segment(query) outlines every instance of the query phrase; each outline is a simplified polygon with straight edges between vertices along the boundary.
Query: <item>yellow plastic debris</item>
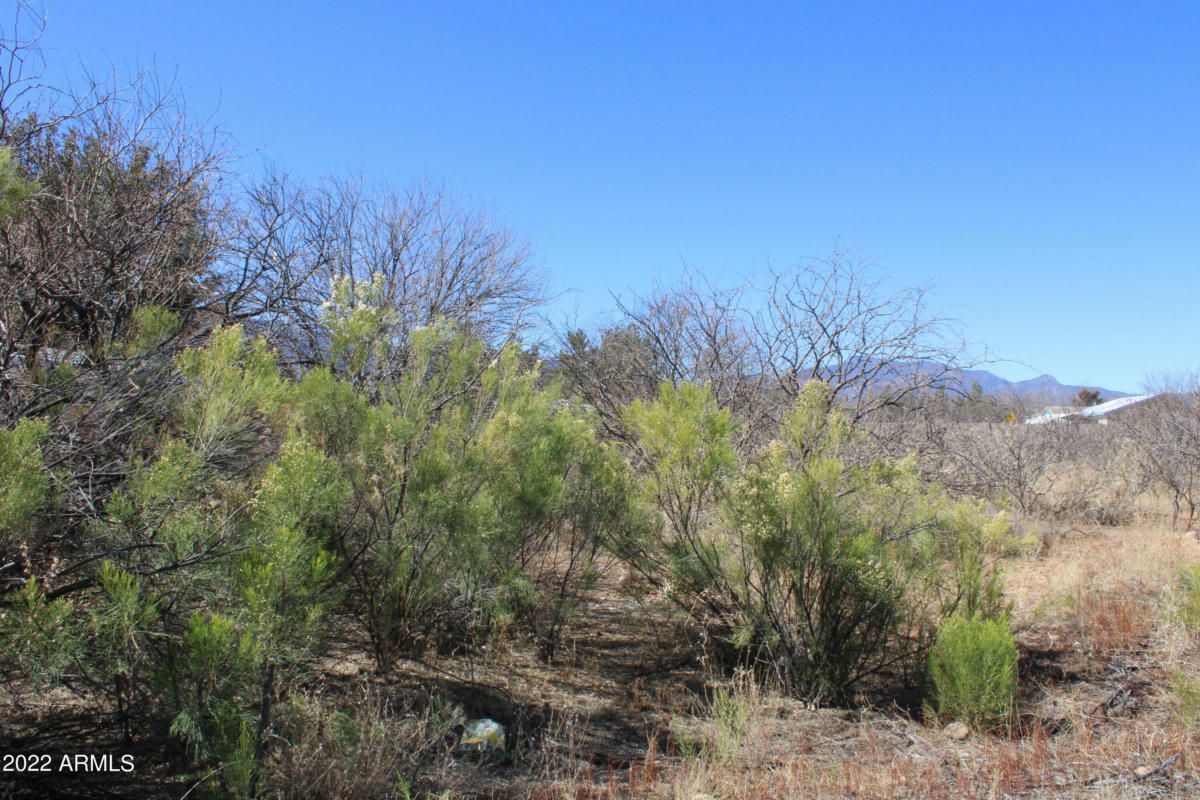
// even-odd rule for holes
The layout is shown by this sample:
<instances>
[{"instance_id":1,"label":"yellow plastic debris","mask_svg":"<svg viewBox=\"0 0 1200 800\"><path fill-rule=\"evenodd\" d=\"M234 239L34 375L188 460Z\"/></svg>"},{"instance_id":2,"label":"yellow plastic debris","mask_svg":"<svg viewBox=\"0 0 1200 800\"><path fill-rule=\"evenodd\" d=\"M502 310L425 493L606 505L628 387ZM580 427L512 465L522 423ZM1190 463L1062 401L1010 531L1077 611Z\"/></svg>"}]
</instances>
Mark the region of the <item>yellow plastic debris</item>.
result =
<instances>
[{"instance_id":1,"label":"yellow plastic debris","mask_svg":"<svg viewBox=\"0 0 1200 800\"><path fill-rule=\"evenodd\" d=\"M490 751L494 750L504 752L505 748L505 734L503 726L493 720L485 718L468 721L459 745L459 750L475 750Z\"/></svg>"}]
</instances>

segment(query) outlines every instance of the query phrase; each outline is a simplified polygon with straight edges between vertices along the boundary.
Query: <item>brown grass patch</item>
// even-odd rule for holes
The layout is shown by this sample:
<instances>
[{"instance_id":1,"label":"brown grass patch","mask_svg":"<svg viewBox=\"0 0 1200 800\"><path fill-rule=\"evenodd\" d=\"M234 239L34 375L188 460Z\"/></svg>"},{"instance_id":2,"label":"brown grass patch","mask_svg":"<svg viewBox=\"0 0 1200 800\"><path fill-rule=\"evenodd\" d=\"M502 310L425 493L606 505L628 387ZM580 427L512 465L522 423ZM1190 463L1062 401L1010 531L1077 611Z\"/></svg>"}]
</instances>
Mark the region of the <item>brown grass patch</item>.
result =
<instances>
[{"instance_id":1,"label":"brown grass patch","mask_svg":"<svg viewBox=\"0 0 1200 800\"><path fill-rule=\"evenodd\" d=\"M1156 604L1140 590L1129 586L1121 586L1115 589L1088 588L1080 590L1075 603L1076 614L1083 645L1089 656L1101 661L1109 661L1116 658L1129 657L1149 644L1155 625Z\"/></svg>"}]
</instances>

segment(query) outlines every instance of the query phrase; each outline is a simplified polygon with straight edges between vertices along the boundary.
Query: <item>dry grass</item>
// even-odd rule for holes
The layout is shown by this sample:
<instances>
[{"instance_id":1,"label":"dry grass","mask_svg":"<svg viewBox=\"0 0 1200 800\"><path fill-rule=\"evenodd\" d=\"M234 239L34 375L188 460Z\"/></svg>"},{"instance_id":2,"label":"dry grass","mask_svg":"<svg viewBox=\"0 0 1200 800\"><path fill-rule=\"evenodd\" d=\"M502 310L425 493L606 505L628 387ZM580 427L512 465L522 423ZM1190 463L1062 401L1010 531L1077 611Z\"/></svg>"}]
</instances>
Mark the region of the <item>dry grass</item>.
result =
<instances>
[{"instance_id":1,"label":"dry grass","mask_svg":"<svg viewBox=\"0 0 1200 800\"><path fill-rule=\"evenodd\" d=\"M1041 499L1038 506L1045 517L1055 520L1078 521L1108 525L1133 525L1140 515L1153 508L1153 500L1140 490L1140 472L1133 453L1127 451L1119 453L1110 453L1106 459L1095 455L1085 460L1068 459L1052 465L1039 483L1037 493Z\"/></svg>"},{"instance_id":2,"label":"dry grass","mask_svg":"<svg viewBox=\"0 0 1200 800\"><path fill-rule=\"evenodd\" d=\"M1200 757L1194 738L1172 729L1158 712L1142 718L1102 721L1088 714L1072 722L1071 730L1054 736L1039 727L1014 738L979 736L960 743L946 739L939 730L886 714L867 713L848 721L844 712L800 710L782 717L766 717L757 723L752 739L733 761L690 757L664 757L650 751L643 762L599 780L592 776L544 782L525 796L541 798L722 798L726 800L760 800L764 798L916 798L939 800L958 798L1078 798L1193 797L1200 787L1188 767ZM1160 772L1139 779L1138 767L1145 771L1167 764Z\"/></svg>"},{"instance_id":3,"label":"dry grass","mask_svg":"<svg viewBox=\"0 0 1200 800\"><path fill-rule=\"evenodd\" d=\"M765 694L742 681L725 686L745 709L737 749L717 747L722 725L710 702L674 717L669 734L649 746L639 760L621 769L565 774L550 769L509 796L548 798L654 798L746 800L769 798L914 798L937 800L956 798L1123 798L1200 796L1200 733L1181 711L1181 700L1173 687L1172 674L1191 678L1200 692L1200 643L1195 631L1183 629L1170 611L1179 566L1200 561L1200 542L1163 526L1146 525L1059 531L1040 552L1016 556L1007 564L1006 582L1025 656L1020 717L1006 735L973 734L965 741L950 740L938 728L897 711L811 709L798 702Z\"/></svg>"},{"instance_id":4,"label":"dry grass","mask_svg":"<svg viewBox=\"0 0 1200 800\"><path fill-rule=\"evenodd\" d=\"M397 702L384 687L363 681L338 698L301 694L285 712L282 734L288 746L275 748L276 757L269 766L268 782L275 797L311 800L355 800L359 798L401 797L452 783L461 783L466 776L452 774L451 750L456 726L462 722L461 712L451 706L427 705L420 709Z\"/></svg>"},{"instance_id":5,"label":"dry grass","mask_svg":"<svg viewBox=\"0 0 1200 800\"><path fill-rule=\"evenodd\" d=\"M1139 588L1123 585L1113 589L1081 588L1075 603L1078 625L1084 648L1088 655L1100 661L1131 657L1149 644L1155 625L1155 601Z\"/></svg>"},{"instance_id":6,"label":"dry grass","mask_svg":"<svg viewBox=\"0 0 1200 800\"><path fill-rule=\"evenodd\" d=\"M1038 522L1044 542L1007 560L1004 579L1022 652L1019 714L1010 731L952 740L938 726L895 708L816 709L762 690L744 677L730 680L685 659L699 648L661 606L636 604L621 589L621 571L605 575L595 604L569 629L560 658L553 666L538 662L535 643L519 644L483 659L443 658L432 664L406 663L396 673L378 677L354 640L321 666L320 689L288 712L287 748L276 748L269 781L275 797L389 798L414 797L615 800L622 798L751 800L816 799L1089 798L1200 797L1200 632L1179 613L1179 568L1200 561L1200 541L1156 523L1105 529ZM461 717L492 716L509 728L512 761L498 764L452 751Z\"/></svg>"},{"instance_id":7,"label":"dry grass","mask_svg":"<svg viewBox=\"0 0 1200 800\"><path fill-rule=\"evenodd\" d=\"M1110 528L1096 526L1074 527L1064 524L1034 523L1041 529L1043 548L1009 560L1003 576L1006 592L1013 607L1014 626L1019 630L1042 630L1062 638L1079 629L1079 616L1075 614L1077 602L1089 595L1095 595L1083 602L1096 606L1105 606L1103 597L1131 596L1130 602L1152 602L1176 584L1177 571L1183 565L1200 561L1200 542L1193 536L1156 523Z\"/></svg>"}]
</instances>

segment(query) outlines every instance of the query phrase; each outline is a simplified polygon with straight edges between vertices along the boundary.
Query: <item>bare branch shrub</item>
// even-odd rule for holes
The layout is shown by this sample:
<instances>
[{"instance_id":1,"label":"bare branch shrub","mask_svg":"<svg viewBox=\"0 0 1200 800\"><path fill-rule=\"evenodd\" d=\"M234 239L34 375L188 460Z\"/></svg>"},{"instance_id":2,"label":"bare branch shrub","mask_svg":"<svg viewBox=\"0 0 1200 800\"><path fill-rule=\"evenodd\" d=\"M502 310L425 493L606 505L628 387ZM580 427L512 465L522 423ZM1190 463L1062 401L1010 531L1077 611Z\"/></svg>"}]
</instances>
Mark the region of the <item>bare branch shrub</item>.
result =
<instances>
[{"instance_id":1,"label":"bare branch shrub","mask_svg":"<svg viewBox=\"0 0 1200 800\"><path fill-rule=\"evenodd\" d=\"M756 336L748 307L746 286L720 289L691 272L672 286L657 286L646 298L616 299L622 321L601 331L595 343L583 330L567 333L558 363L575 394L596 409L610 434L626 439L619 411L634 400L654 398L663 380L677 386L686 382L708 386L715 400L734 415L741 424L737 434L739 449L774 416L783 397L772 393L767 373L763 367L764 353Z\"/></svg>"},{"instance_id":2,"label":"bare branch shrub","mask_svg":"<svg viewBox=\"0 0 1200 800\"><path fill-rule=\"evenodd\" d=\"M139 75L128 85L94 82L80 95L55 94L56 104L30 89L33 79L22 71L34 56L18 54L22 45L9 43L10 70L0 81L0 98L11 104L0 109L4 122L0 144L12 152L21 178L36 187L19 211L0 221L0 362L5 398L10 407L27 402L35 374L52 372L67 360L74 366L96 365L107 359L112 342L123 337L138 309L153 306L190 315L203 305L210 291L206 280L218 254L227 204L221 189L227 157L221 136L208 127L189 122L174 84L161 82L152 71Z\"/></svg>"},{"instance_id":3,"label":"bare branch shrub","mask_svg":"<svg viewBox=\"0 0 1200 800\"><path fill-rule=\"evenodd\" d=\"M1129 519L1142 486L1127 440L1120 427L1083 421L1040 424L967 422L949 425L940 444L938 473L940 482L960 493L987 498L999 503L1011 503L1023 513L1053 519L1084 520L1101 524L1118 524Z\"/></svg>"},{"instance_id":4,"label":"bare branch shrub","mask_svg":"<svg viewBox=\"0 0 1200 800\"><path fill-rule=\"evenodd\" d=\"M171 357L203 335L210 323L203 310L211 296L210 271L218 255L227 205L222 186L227 159L224 138L208 125L190 121L175 83L148 70L129 79L87 80L81 90L71 91L42 82L41 21L26 4L19 4L12 29L0 32L0 148L12 170L5 180L24 183L19 203L8 203L0 217L0 424L8 428L23 418L43 418L48 430L42 453L55 482L53 526L31 527L23 537L23 559L0 553L3 565L67 591L100 554L65 563L57 556L72 547L86 546L83 522L101 517L104 502L166 417L180 382ZM8 591L21 582L10 570L0 590Z\"/></svg>"},{"instance_id":5,"label":"bare branch shrub","mask_svg":"<svg viewBox=\"0 0 1200 800\"><path fill-rule=\"evenodd\" d=\"M1052 467L1064 459L1069 431L1065 425L1034 425L999 423L969 423L957 426L947 437L946 449L950 470L943 478L945 483L960 492L1000 501L1011 500L1020 511L1029 515L1037 510L1048 492L1053 489L1056 476Z\"/></svg>"},{"instance_id":6,"label":"bare branch shrub","mask_svg":"<svg viewBox=\"0 0 1200 800\"><path fill-rule=\"evenodd\" d=\"M774 274L762 309L756 316L756 329L768 356L766 365L788 398L795 398L809 379L823 380L855 424L871 410L893 405L935 387L954 383L964 347L949 336L950 320L930 314L926 305L927 289L917 287L889 294L870 266L852 260L842 253L828 260L813 262L789 271Z\"/></svg>"},{"instance_id":7,"label":"bare branch shrub","mask_svg":"<svg viewBox=\"0 0 1200 800\"><path fill-rule=\"evenodd\" d=\"M773 274L765 285L719 288L689 273L675 285L657 287L649 296L618 302L621 321L601 331L597 342L580 330L562 336L560 365L573 391L600 412L611 434L627 439L616 411L633 400L654 398L660 382L707 384L718 404L731 412L736 423L735 448L745 456L770 439L781 419L808 380L817 379L829 385L834 402L857 424L885 409L900 409L907 414L925 405L938 387L955 391L965 347L953 339L950 321L928 313L924 288L888 294L873 269L840 254ZM872 457L897 450L896 443L879 441ZM871 433L895 437L895 426L867 426Z\"/></svg>"},{"instance_id":8,"label":"bare branch shrub","mask_svg":"<svg viewBox=\"0 0 1200 800\"><path fill-rule=\"evenodd\" d=\"M1173 510L1173 525L1185 511L1189 528L1195 520L1200 501L1200 374L1164 378L1158 381L1159 396L1129 411L1126 428L1136 448L1143 476L1157 490L1171 499Z\"/></svg>"},{"instance_id":9,"label":"bare branch shrub","mask_svg":"<svg viewBox=\"0 0 1200 800\"><path fill-rule=\"evenodd\" d=\"M304 186L283 173L271 173L249 188L248 197L231 242L229 259L224 269L226 317L250 321L249 329L261 332L278 346L286 360L298 365L322 363L328 343L321 336L322 307L336 278L370 286L380 276L380 306L388 310L394 343L402 344L409 330L445 318L455 321L460 330L497 345L530 328L546 296L526 245L485 212L456 201L443 189L419 183L402 192L386 188L373 193L359 181L328 181ZM393 351L402 357L406 349L397 346ZM379 365L384 371L397 365Z\"/></svg>"},{"instance_id":10,"label":"bare branch shrub","mask_svg":"<svg viewBox=\"0 0 1200 800\"><path fill-rule=\"evenodd\" d=\"M0 27L0 139L6 142L11 139L11 127L17 123L24 123L34 133L42 127L57 125L103 103L111 94L113 88L88 77L83 90L72 90L47 82L43 75L46 64L41 44L47 19L27 0L16 0L8 28ZM139 83L136 78L124 88Z\"/></svg>"},{"instance_id":11,"label":"bare branch shrub","mask_svg":"<svg viewBox=\"0 0 1200 800\"><path fill-rule=\"evenodd\" d=\"M1053 519L1080 520L1103 525L1117 525L1129 523L1147 484L1137 468L1137 459L1133 443L1121 426L1105 420L1100 424L1073 424L1067 426L1064 457L1052 470L1055 474L1054 485L1043 499L1040 514Z\"/></svg>"}]
</instances>

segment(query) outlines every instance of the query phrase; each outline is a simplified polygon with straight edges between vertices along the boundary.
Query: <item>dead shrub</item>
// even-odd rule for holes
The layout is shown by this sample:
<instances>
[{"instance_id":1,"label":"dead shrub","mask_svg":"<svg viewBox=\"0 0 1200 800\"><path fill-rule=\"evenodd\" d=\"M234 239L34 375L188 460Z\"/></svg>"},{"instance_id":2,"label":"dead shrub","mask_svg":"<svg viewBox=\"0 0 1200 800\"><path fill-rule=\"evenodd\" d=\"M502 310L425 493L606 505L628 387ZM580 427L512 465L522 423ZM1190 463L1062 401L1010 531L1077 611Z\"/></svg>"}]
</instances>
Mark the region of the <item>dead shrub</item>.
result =
<instances>
[{"instance_id":1,"label":"dead shrub","mask_svg":"<svg viewBox=\"0 0 1200 800\"><path fill-rule=\"evenodd\" d=\"M1026 515L1046 520L1087 522L1112 526L1130 524L1146 487L1132 445L1118 427L1082 423L1041 425L964 423L951 428L945 437L943 459L937 478L944 485L960 493L982 497L1011 506Z\"/></svg>"}]
</instances>

